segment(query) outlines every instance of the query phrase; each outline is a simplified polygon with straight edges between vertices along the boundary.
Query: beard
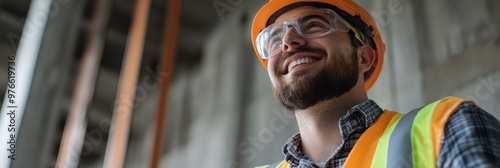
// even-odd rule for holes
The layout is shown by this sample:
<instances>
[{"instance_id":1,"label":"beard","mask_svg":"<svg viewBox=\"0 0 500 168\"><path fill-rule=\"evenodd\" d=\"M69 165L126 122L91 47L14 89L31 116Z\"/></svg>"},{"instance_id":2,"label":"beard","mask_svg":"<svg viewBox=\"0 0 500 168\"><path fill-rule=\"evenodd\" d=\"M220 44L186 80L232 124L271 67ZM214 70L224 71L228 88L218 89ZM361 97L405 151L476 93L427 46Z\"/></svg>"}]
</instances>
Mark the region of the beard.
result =
<instances>
[{"instance_id":1,"label":"beard","mask_svg":"<svg viewBox=\"0 0 500 168\"><path fill-rule=\"evenodd\" d=\"M305 109L322 101L339 97L351 90L356 85L358 78L358 64L356 53L352 52L349 57L340 53L336 53L333 59L333 63L328 63L321 71L314 75L310 76L306 76L305 72L298 72L293 76L296 76L296 80L289 84L284 84L280 82L277 86L272 88L275 96L286 109L293 111L300 109ZM296 51L298 52L305 51L320 53L326 55L326 51L319 49L310 49L305 48Z\"/></svg>"}]
</instances>

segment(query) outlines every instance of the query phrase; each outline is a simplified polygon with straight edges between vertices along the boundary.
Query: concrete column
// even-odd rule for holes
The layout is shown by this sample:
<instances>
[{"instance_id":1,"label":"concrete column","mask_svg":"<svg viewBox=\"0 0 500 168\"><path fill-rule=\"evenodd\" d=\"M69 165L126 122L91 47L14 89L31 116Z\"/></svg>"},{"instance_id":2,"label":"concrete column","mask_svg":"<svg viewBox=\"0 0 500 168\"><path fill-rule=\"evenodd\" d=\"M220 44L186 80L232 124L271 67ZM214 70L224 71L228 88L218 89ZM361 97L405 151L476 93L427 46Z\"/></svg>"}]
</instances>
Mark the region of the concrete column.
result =
<instances>
[{"instance_id":1,"label":"concrete column","mask_svg":"<svg viewBox=\"0 0 500 168\"><path fill-rule=\"evenodd\" d=\"M75 48L82 12L86 1L73 1L52 1L51 10L46 12L49 16L39 53L39 58L37 62L29 98L27 102L22 125L19 131L18 146L16 157L16 161L12 162L12 167L16 168L35 167L54 167L56 151L53 151L58 144L56 139L59 133L57 125L62 113L66 111L64 104L69 102L61 101L68 98L64 95L71 69L73 58L73 52Z\"/></svg>"}]
</instances>

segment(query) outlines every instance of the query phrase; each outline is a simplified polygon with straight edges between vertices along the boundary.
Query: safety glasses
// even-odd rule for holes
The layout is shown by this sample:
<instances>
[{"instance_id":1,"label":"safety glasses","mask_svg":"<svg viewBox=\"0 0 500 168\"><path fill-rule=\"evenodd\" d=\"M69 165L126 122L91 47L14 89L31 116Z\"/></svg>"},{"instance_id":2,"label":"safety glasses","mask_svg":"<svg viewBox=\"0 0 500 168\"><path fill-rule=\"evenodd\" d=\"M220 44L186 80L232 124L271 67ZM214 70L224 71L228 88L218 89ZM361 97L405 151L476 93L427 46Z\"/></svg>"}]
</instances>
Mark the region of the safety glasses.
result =
<instances>
[{"instance_id":1,"label":"safety glasses","mask_svg":"<svg viewBox=\"0 0 500 168\"><path fill-rule=\"evenodd\" d=\"M292 27L298 35L304 38L312 38L321 37L333 32L337 31L344 32L348 32L349 28L342 18L331 9L317 9L319 10L310 11L302 13L287 21L279 23L275 23L270 25L260 32L256 39L256 44L258 51L260 55L263 59L268 59L273 56L277 55L282 49L283 42L283 38Z\"/></svg>"}]
</instances>

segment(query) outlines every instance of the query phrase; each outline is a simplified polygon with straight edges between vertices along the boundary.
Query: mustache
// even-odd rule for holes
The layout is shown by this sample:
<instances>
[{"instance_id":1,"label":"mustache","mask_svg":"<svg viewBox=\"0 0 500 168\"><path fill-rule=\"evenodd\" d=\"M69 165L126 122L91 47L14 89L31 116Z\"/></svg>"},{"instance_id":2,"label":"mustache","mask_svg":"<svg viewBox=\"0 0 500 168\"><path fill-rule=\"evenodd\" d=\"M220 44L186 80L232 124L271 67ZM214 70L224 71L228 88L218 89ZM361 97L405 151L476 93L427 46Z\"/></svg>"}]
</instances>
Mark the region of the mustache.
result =
<instances>
[{"instance_id":1,"label":"mustache","mask_svg":"<svg viewBox=\"0 0 500 168\"><path fill-rule=\"evenodd\" d=\"M326 51L322 49L318 48L304 47L300 47L292 51L284 52L280 59L278 65L275 70L276 73L274 74L279 74L280 71L284 65L284 61L288 58L295 54L303 52L314 53L323 56L323 57L327 55Z\"/></svg>"}]
</instances>

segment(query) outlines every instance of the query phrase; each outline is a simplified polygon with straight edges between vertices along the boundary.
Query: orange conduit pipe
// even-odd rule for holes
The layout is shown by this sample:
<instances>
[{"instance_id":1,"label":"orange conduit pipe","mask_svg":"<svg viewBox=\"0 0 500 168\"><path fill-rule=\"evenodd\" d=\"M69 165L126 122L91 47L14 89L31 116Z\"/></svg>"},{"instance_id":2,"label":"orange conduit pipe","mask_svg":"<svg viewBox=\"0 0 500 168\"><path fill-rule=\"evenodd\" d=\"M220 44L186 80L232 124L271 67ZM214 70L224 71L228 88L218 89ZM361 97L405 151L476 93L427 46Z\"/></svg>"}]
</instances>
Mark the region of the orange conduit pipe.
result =
<instances>
[{"instance_id":1,"label":"orange conduit pipe","mask_svg":"<svg viewBox=\"0 0 500 168\"><path fill-rule=\"evenodd\" d=\"M173 73L176 52L177 42L177 38L180 16L181 4L181 0L171 0L168 6L167 19L165 27L166 31L164 39L164 47L162 55L162 64L160 79L160 88L157 101L157 105L155 117L155 129L154 133L152 155L150 168L157 168L159 165L159 161L162 154L165 129L166 122L168 113L167 108L170 84Z\"/></svg>"},{"instance_id":2,"label":"orange conduit pipe","mask_svg":"<svg viewBox=\"0 0 500 168\"><path fill-rule=\"evenodd\" d=\"M114 106L113 114L111 122L110 131L105 154L103 168L122 168L127 149L127 146L129 135L131 116L135 97L137 81L138 78L144 45L146 31L150 4L150 0L137 0L131 27L127 40L125 53L119 80L117 94Z\"/></svg>"},{"instance_id":3,"label":"orange conduit pipe","mask_svg":"<svg viewBox=\"0 0 500 168\"><path fill-rule=\"evenodd\" d=\"M106 36L106 29L110 16L113 0L102 0L98 1L95 1L95 11L89 26L88 40L87 40L84 52L81 60L79 72L73 98L62 136L61 142L55 167L60 168L77 167L79 160L81 151L83 147L86 127L86 122L85 122L87 110L93 95L95 84Z\"/></svg>"}]
</instances>

